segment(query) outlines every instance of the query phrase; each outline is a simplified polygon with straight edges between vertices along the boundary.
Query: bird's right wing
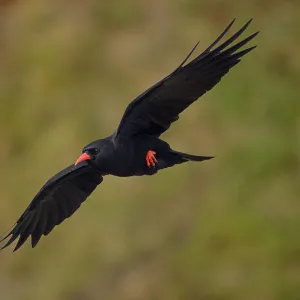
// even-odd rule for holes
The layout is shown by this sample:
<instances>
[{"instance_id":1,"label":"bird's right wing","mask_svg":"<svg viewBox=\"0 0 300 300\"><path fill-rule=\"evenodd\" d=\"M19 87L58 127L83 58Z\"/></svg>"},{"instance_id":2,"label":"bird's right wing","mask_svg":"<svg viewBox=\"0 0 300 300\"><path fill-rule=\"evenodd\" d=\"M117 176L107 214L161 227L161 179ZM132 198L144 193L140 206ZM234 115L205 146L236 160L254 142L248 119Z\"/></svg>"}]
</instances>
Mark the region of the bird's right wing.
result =
<instances>
[{"instance_id":1,"label":"bird's right wing","mask_svg":"<svg viewBox=\"0 0 300 300\"><path fill-rule=\"evenodd\" d=\"M134 135L147 134L158 136L167 130L174 121L178 120L179 114L206 92L213 88L232 67L239 63L241 58L256 47L254 46L241 50L240 49L255 37L258 32L251 35L239 42L234 44L251 22L250 19L241 29L219 46L215 47L229 30L235 21L232 21L216 40L202 53L186 65L185 64L195 49L197 44L192 51L176 70L142 94L129 104L123 116L115 135L116 140L130 137Z\"/></svg>"},{"instance_id":2,"label":"bird's right wing","mask_svg":"<svg viewBox=\"0 0 300 300\"><path fill-rule=\"evenodd\" d=\"M91 166L86 160L76 165L72 165L66 168L51 178L41 189L31 202L25 211L18 220L11 231L0 241L0 244L7 239L9 239L1 249L5 248L15 241L19 237L17 244L14 251L20 248L31 234L32 247L35 247L42 235L47 235L52 231L55 226L59 224L64 220L72 215L103 180L103 178L98 170Z\"/></svg>"}]
</instances>

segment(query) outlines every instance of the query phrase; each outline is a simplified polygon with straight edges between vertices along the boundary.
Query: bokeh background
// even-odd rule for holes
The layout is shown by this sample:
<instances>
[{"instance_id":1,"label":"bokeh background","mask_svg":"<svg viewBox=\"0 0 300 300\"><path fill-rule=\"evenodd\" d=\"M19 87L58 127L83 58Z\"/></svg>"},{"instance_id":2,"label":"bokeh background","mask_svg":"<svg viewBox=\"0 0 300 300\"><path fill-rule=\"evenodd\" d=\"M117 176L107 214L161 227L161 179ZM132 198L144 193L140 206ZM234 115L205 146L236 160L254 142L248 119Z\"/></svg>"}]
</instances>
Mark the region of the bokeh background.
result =
<instances>
[{"instance_id":1,"label":"bokeh background","mask_svg":"<svg viewBox=\"0 0 300 300\"><path fill-rule=\"evenodd\" d=\"M75 161L84 145L93 140L111 134L117 125L127 104L140 93L173 70L200 39L198 54L215 39L233 18L237 18L233 31L238 30L250 17L255 18L246 34L261 30L260 34L252 44L259 44L258 48L250 54L215 88L181 115L181 119L163 136L175 149L201 155L217 155L216 159L199 164L191 163L165 170L153 177L121 178L108 177L79 210L32 250L29 243L19 251L12 253L10 248L0 253L0 300L89 300L98 299L135 300L139 299L272 300L300 300L300 167L300 2L295 0L212 1L208 0L113 0L109 1L75 0L6 0L0 4L0 156L1 160L0 183L0 228L3 233L13 224L45 181L56 172Z\"/></svg>"}]
</instances>

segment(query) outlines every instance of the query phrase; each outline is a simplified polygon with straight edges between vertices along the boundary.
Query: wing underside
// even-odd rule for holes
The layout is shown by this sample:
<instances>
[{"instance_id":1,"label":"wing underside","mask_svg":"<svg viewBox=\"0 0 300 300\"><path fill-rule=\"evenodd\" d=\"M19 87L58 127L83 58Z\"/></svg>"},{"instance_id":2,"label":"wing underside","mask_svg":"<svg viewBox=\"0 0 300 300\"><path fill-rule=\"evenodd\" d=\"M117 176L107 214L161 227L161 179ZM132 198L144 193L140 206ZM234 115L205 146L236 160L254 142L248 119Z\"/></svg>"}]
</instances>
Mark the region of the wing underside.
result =
<instances>
[{"instance_id":1,"label":"wing underside","mask_svg":"<svg viewBox=\"0 0 300 300\"><path fill-rule=\"evenodd\" d=\"M19 239L14 249L14 252L21 247L31 235L31 239L32 247L35 247L42 235L46 236L51 232L56 225L58 225L73 214L101 182L103 178L100 173L86 162L82 162L76 166L72 165L68 167L50 179L38 193L18 220L12 229L0 242L0 244L6 241L5 245L1 249L6 248L18 238Z\"/></svg>"}]
</instances>

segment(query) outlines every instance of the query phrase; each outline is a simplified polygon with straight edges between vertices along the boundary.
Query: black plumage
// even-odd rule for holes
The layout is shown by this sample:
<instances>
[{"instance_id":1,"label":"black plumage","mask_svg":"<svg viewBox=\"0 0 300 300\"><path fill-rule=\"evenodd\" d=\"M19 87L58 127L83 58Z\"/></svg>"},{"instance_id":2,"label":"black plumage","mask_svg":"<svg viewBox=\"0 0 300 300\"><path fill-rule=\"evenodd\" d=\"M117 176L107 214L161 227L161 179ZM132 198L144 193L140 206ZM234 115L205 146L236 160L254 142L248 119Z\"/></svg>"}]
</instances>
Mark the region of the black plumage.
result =
<instances>
[{"instance_id":1,"label":"black plumage","mask_svg":"<svg viewBox=\"0 0 300 300\"><path fill-rule=\"evenodd\" d=\"M232 67L238 64L243 56L253 50L256 46L249 47L243 50L240 49L254 38L259 32L253 34L239 42L233 44L247 28L251 20L230 38L218 46L217 45L233 25L234 19L222 33L208 48L189 63L187 61L195 50L198 44L193 49L183 62L170 74L140 95L129 104L116 131L109 137L97 140L84 147L81 155L74 165L68 167L50 179L37 194L11 230L0 242L6 242L2 249L10 245L18 238L14 251L20 248L31 235L32 247L36 246L42 235L48 235L54 227L73 214L102 181L104 175L127 176L151 175L162 169L189 161L201 161L211 159L213 156L200 156L188 154L172 150L169 144L158 137L167 130L174 121L178 120L179 114L206 92L213 88Z\"/></svg>"},{"instance_id":2,"label":"black plumage","mask_svg":"<svg viewBox=\"0 0 300 300\"><path fill-rule=\"evenodd\" d=\"M35 247L42 235L46 235L50 233L54 227L73 214L101 182L103 178L97 170L89 165L86 160L75 166L71 165L50 179L42 188L30 203L28 207L18 220L12 230L3 240L10 238L2 248L9 246L12 243L20 236L17 244L15 250L22 246L29 236L32 235L32 247Z\"/></svg>"}]
</instances>

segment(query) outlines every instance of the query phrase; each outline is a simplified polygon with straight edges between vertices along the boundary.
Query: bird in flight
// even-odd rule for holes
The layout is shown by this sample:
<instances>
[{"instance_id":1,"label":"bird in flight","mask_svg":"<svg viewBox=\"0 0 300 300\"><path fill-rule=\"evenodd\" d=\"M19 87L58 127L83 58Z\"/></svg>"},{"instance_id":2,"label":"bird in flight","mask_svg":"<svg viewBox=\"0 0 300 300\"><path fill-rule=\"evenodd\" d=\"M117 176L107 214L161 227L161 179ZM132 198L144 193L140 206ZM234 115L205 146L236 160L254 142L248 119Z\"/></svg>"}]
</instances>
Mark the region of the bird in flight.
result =
<instances>
[{"instance_id":1,"label":"bird in flight","mask_svg":"<svg viewBox=\"0 0 300 300\"><path fill-rule=\"evenodd\" d=\"M173 150L168 143L160 139L160 135L166 131L172 123L178 120L179 114L204 94L213 88L229 70L240 62L241 58L257 46L249 47L243 50L239 50L256 36L258 31L239 42L235 42L246 29L252 20L252 18L238 31L223 43L218 45L220 41L232 26L235 20L231 22L216 40L203 52L194 59L187 63L198 44L193 49L186 58L174 71L140 95L128 105L117 129L112 135L103 139L99 139L85 146L76 162L49 179L37 194L9 232L1 239L0 243L5 243L1 249L6 248L19 238L14 251L20 248L31 235L32 248L36 246L42 235L46 236L58 225L73 214L103 180L103 176L110 175L122 177L148 175L152 175L165 168L190 161L202 161L214 158L210 156L200 156L183 153Z\"/></svg>"}]
</instances>

